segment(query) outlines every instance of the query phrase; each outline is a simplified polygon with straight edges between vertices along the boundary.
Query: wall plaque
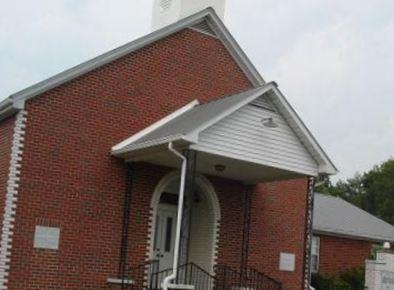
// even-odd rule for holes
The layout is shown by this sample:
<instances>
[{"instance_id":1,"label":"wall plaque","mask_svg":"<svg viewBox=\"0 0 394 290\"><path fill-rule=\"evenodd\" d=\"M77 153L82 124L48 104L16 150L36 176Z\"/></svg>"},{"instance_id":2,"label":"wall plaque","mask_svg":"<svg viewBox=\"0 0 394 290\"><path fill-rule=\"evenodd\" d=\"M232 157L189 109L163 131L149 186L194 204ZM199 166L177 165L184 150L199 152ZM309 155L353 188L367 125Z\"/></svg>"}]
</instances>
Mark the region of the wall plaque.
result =
<instances>
[{"instance_id":1,"label":"wall plaque","mask_svg":"<svg viewBox=\"0 0 394 290\"><path fill-rule=\"evenodd\" d=\"M291 272L295 270L295 255L290 253L282 253L280 254L280 258L279 269L282 271L286 271Z\"/></svg>"},{"instance_id":2,"label":"wall plaque","mask_svg":"<svg viewBox=\"0 0 394 290\"><path fill-rule=\"evenodd\" d=\"M36 226L35 230L34 241L34 248L45 249L57 250L59 247L60 230L59 228L43 226Z\"/></svg>"}]
</instances>

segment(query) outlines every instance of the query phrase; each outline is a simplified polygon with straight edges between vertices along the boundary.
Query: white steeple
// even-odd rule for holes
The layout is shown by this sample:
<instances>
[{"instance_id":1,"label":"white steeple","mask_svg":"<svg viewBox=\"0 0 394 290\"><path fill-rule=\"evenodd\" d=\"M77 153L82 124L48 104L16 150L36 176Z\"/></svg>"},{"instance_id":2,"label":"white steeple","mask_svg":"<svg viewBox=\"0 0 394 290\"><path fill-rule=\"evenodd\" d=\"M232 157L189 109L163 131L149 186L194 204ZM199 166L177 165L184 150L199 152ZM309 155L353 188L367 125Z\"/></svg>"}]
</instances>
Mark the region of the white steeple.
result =
<instances>
[{"instance_id":1,"label":"white steeple","mask_svg":"<svg viewBox=\"0 0 394 290\"><path fill-rule=\"evenodd\" d=\"M226 0L154 0L153 14L152 23L152 30L156 30L163 27L173 23L181 19L191 15L200 11L206 8L211 7L215 10L219 17L223 20L224 17L225 5Z\"/></svg>"}]
</instances>

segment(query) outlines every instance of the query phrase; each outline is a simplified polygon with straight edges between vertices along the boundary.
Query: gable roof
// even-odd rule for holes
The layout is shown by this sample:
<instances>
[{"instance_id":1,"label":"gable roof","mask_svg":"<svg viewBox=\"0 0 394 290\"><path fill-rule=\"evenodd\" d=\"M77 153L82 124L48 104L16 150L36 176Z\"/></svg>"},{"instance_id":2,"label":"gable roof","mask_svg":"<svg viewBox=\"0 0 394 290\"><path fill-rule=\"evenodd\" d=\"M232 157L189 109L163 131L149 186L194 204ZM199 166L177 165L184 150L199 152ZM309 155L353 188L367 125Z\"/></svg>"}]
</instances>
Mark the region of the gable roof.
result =
<instances>
[{"instance_id":1,"label":"gable roof","mask_svg":"<svg viewBox=\"0 0 394 290\"><path fill-rule=\"evenodd\" d=\"M392 242L394 241L394 226L393 226L346 201L340 198L317 193L315 195L313 223L313 229L315 233L356 238L357 239L383 242L387 241Z\"/></svg>"},{"instance_id":2,"label":"gable roof","mask_svg":"<svg viewBox=\"0 0 394 290\"><path fill-rule=\"evenodd\" d=\"M239 66L254 86L257 91L266 89L264 80L220 19L212 8L208 8L195 14L120 47L70 69L12 95L0 103L0 120L24 108L25 101L89 72L99 67L111 62L148 45L186 28L190 28L205 33L211 34L220 39ZM327 155L317 142L313 136L283 95L275 85L269 84L272 94L273 102L299 138L308 150L317 161L319 165L319 172L326 174L335 174L337 170ZM231 98L235 103L233 107L229 106L230 111L240 105L242 101L253 97L259 97L251 92L247 92ZM224 100L215 105L220 106L230 105L230 100ZM179 137L182 139L182 135L172 136L174 140ZM239 98L239 104L235 101Z\"/></svg>"},{"instance_id":3,"label":"gable roof","mask_svg":"<svg viewBox=\"0 0 394 290\"><path fill-rule=\"evenodd\" d=\"M138 133L125 141L122 142L112 148L112 153L114 156L123 157L129 152L156 146L171 142L180 141L192 144L198 142L198 136L202 131L223 119L227 116L244 106L252 102L266 93L269 94L270 99L276 106L280 114L286 117L286 121L290 123L294 131L311 155L319 165L319 174L335 174L337 170L334 165L320 146L307 129L298 116L285 100L278 90L276 83L272 82L260 87L200 105L196 105L191 107L175 117L164 122L160 126L156 126L151 130L147 130L145 134ZM312 150L319 147L320 151Z\"/></svg>"},{"instance_id":4,"label":"gable roof","mask_svg":"<svg viewBox=\"0 0 394 290\"><path fill-rule=\"evenodd\" d=\"M163 124L163 125L133 141L121 146L116 145L112 149L113 155L118 155L135 149L139 149L152 146L171 141L179 140L183 139L192 143L196 140L195 135L211 124L220 120L244 104L249 102L251 98L255 98L259 96L269 89L271 85L265 85L265 86L250 90L203 104L194 107L173 119Z\"/></svg>"},{"instance_id":5,"label":"gable roof","mask_svg":"<svg viewBox=\"0 0 394 290\"><path fill-rule=\"evenodd\" d=\"M131 42L74 67L36 84L9 96L9 97L0 103L0 120L19 110L23 107L25 101L80 76L133 52L166 37L187 28L193 28L193 26L200 25L204 20L209 27L222 42L237 63L255 87L265 84L264 80L220 19L212 8L208 8L195 14Z\"/></svg>"}]
</instances>

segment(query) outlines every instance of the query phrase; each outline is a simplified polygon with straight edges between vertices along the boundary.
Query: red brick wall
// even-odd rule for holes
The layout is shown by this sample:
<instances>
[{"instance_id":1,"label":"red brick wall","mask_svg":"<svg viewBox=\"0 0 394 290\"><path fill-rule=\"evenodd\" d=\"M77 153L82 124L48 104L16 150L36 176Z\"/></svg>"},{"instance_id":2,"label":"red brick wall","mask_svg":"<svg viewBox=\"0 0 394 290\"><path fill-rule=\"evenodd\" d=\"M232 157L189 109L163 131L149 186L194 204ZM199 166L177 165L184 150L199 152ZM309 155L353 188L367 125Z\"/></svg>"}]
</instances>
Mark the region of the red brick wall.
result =
<instances>
[{"instance_id":1,"label":"red brick wall","mask_svg":"<svg viewBox=\"0 0 394 290\"><path fill-rule=\"evenodd\" d=\"M365 266L365 260L369 258L372 246L372 242L342 238L321 235L320 238L320 257L319 272L324 275L337 275L349 269Z\"/></svg>"},{"instance_id":2,"label":"red brick wall","mask_svg":"<svg viewBox=\"0 0 394 290\"><path fill-rule=\"evenodd\" d=\"M4 213L5 202L6 196L6 190L8 178L10 162L11 146L12 146L13 136L15 124L15 118L11 117L4 120L0 122L0 222L0 227L2 227L2 220ZM2 238L0 234L0 243Z\"/></svg>"},{"instance_id":3,"label":"red brick wall","mask_svg":"<svg viewBox=\"0 0 394 290\"><path fill-rule=\"evenodd\" d=\"M306 202L308 187L308 178L262 184L257 187L252 203L252 227L249 264L272 277L283 282L283 289L288 290L297 290L302 289L303 281L303 265L304 251ZM283 272L279 271L279 258L281 252L296 254L296 268L294 272Z\"/></svg>"},{"instance_id":4,"label":"red brick wall","mask_svg":"<svg viewBox=\"0 0 394 290\"><path fill-rule=\"evenodd\" d=\"M218 196L221 208L221 220L217 263L220 265L225 265L237 270L239 269L241 261L242 243L243 237L244 209L243 205L244 201L244 196L246 191L246 187L239 183L228 179L212 178L211 179Z\"/></svg>"},{"instance_id":5,"label":"red brick wall","mask_svg":"<svg viewBox=\"0 0 394 290\"><path fill-rule=\"evenodd\" d=\"M284 290L302 289L302 274L304 246L304 237L305 203L308 179L300 179L260 185L252 201L252 228L250 240L249 266L253 267L282 282ZM228 266L238 271L240 266L243 236L244 216L244 195L247 189L244 185L236 181L215 177L209 177L218 197L222 216L218 249L217 264ZM152 195L156 186L163 177L172 170L147 164L138 164L134 167L133 182L133 191L130 244L128 255L132 264L137 265L142 263L146 257L147 251L147 236L149 229L150 216L149 212ZM280 252L287 252L297 254L297 264L295 272L282 272L278 270Z\"/></svg>"},{"instance_id":6,"label":"red brick wall","mask_svg":"<svg viewBox=\"0 0 394 290\"><path fill-rule=\"evenodd\" d=\"M151 215L151 200L155 189L161 179L173 169L155 166L156 165L142 164L137 164L133 165L132 192L132 197L130 221L130 234L129 241L130 245L128 248L129 263L135 266L141 265L146 260L148 251L147 252L149 227Z\"/></svg>"},{"instance_id":7,"label":"red brick wall","mask_svg":"<svg viewBox=\"0 0 394 290\"><path fill-rule=\"evenodd\" d=\"M240 268L243 221L243 205L245 189L244 185L236 181L215 177L208 177L214 188L220 204L221 218L220 234L217 261L218 264L226 265L236 270ZM145 261L147 252L147 237L149 230L149 222L151 217L150 210L152 195L158 183L163 177L174 169L167 168L146 164L135 164L133 171L133 189L130 232L130 245L128 254L130 262L134 265L139 265Z\"/></svg>"},{"instance_id":8,"label":"red brick wall","mask_svg":"<svg viewBox=\"0 0 394 290\"><path fill-rule=\"evenodd\" d=\"M19 197L10 274L10 290L39 289L103 289L107 277L116 276L119 256L123 196L125 191L126 171L122 161L110 157L109 152L112 146L196 98L205 101L242 91L252 86L218 40L191 30L185 30L47 92L28 102L26 109L28 113L24 156L22 164L22 176ZM146 228L140 226L146 223L148 216L145 210L147 199L140 197L151 191L156 179L137 185L135 190L140 194L133 197L131 242L136 262L146 253ZM60 250L54 251L33 249L34 228L39 224L56 226L61 228ZM135 174L145 174L146 178L152 178L150 170ZM229 237L240 235L234 231ZM225 245L232 248L236 245Z\"/></svg>"}]
</instances>

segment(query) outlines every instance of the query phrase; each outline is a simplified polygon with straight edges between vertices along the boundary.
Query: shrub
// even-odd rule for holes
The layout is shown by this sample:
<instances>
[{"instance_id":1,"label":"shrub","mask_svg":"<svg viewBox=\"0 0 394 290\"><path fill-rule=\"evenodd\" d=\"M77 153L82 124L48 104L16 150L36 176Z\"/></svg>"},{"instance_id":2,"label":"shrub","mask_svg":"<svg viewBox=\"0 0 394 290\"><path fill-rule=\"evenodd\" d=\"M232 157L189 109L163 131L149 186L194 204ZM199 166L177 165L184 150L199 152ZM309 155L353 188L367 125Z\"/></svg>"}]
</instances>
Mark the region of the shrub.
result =
<instances>
[{"instance_id":1,"label":"shrub","mask_svg":"<svg viewBox=\"0 0 394 290\"><path fill-rule=\"evenodd\" d=\"M364 282L365 272L363 268L357 268L355 269L348 270L344 272L338 277L331 277L325 276L318 274L312 274L312 286L317 290L364 290Z\"/></svg>"},{"instance_id":2,"label":"shrub","mask_svg":"<svg viewBox=\"0 0 394 290\"><path fill-rule=\"evenodd\" d=\"M360 268L356 268L346 271L340 275L340 279L350 285L352 290L364 290L365 280L365 268L361 267Z\"/></svg>"}]
</instances>

